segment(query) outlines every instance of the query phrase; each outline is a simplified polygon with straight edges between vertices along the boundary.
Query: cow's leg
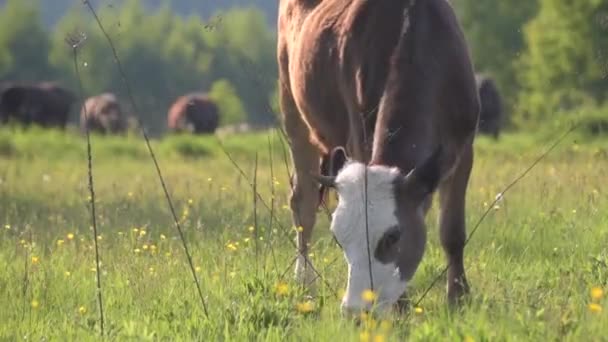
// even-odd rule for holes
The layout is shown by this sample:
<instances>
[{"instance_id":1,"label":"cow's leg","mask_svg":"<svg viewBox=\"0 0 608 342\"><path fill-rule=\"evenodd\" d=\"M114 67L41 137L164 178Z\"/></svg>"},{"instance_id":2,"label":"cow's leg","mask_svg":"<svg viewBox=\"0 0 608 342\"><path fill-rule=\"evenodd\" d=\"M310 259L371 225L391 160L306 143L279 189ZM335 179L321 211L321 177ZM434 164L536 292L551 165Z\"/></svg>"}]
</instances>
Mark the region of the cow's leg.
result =
<instances>
[{"instance_id":1,"label":"cow's leg","mask_svg":"<svg viewBox=\"0 0 608 342\"><path fill-rule=\"evenodd\" d=\"M441 185L439 190L440 194L440 236L442 245L446 255L448 264L447 283L447 293L449 304L455 304L458 300L463 295L469 292L469 288L465 273L463 258L466 237L465 218L465 202L466 192L473 161L473 150L472 145L467 144L453 172Z\"/></svg>"},{"instance_id":2,"label":"cow's leg","mask_svg":"<svg viewBox=\"0 0 608 342\"><path fill-rule=\"evenodd\" d=\"M309 129L302 119L288 88L282 86L281 93L281 108L283 112L285 130L290 140L291 155L294 166L294 174L292 178L292 190L290 201L293 223L297 230L297 245L298 253L295 270L297 280L307 287L312 288L312 283L315 278L315 273L308 257L308 250L316 218L316 213L319 203L319 186L311 175L319 173L321 156L319 150L309 141Z\"/></svg>"}]
</instances>

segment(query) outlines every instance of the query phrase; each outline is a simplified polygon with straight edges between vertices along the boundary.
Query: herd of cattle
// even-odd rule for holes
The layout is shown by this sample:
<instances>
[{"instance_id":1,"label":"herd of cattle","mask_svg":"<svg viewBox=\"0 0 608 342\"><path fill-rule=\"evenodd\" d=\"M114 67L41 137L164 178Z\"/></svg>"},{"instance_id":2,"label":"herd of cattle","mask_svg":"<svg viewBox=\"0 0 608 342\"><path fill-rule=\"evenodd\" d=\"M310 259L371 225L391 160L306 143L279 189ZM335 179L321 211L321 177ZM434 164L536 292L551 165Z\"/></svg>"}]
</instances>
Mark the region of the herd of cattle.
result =
<instances>
[{"instance_id":1,"label":"herd of cattle","mask_svg":"<svg viewBox=\"0 0 608 342\"><path fill-rule=\"evenodd\" d=\"M36 83L12 82L0 82L0 125L13 121L26 126L36 124L42 127L54 127L64 129L68 124L71 112L78 100L74 92L55 82L44 81ZM169 108L167 116L167 130L177 133L184 132L194 134L213 134L219 126L220 113L216 104L204 93L190 93L178 97ZM103 134L122 134L134 125L133 117L128 115L115 94L111 93L102 93L85 100L84 106L80 105L79 124L83 133L87 128L91 131ZM481 109L479 125L479 132L498 138L503 121L503 111L501 97L494 81L488 76L477 74L476 79L481 102ZM243 124L222 130L235 133L249 130L249 125Z\"/></svg>"},{"instance_id":2,"label":"herd of cattle","mask_svg":"<svg viewBox=\"0 0 608 342\"><path fill-rule=\"evenodd\" d=\"M65 129L68 124L72 110L76 109L78 99L74 92L55 82L0 82L0 124L7 124L13 122L26 126L36 124L42 127L51 127ZM172 132L189 132L193 134L213 134L219 125L219 110L216 104L204 93L189 93L177 98L168 111L167 122L167 129ZM133 117L127 114L116 95L112 93L103 93L85 99L84 106L80 105L79 125L83 133L88 127L91 131L103 134L120 134L127 131L133 121Z\"/></svg>"}]
</instances>

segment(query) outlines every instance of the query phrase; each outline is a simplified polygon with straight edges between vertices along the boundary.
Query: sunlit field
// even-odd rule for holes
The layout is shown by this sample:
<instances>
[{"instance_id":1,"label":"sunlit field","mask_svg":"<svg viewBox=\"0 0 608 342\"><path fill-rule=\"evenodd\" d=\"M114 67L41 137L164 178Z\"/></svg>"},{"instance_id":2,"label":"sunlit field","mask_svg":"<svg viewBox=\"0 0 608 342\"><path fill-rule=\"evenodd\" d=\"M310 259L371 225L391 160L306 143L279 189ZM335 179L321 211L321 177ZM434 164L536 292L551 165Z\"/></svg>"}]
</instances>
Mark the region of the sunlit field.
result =
<instances>
[{"instance_id":1,"label":"sunlit field","mask_svg":"<svg viewBox=\"0 0 608 342\"><path fill-rule=\"evenodd\" d=\"M342 318L339 308L341 294L346 284L346 266L339 248L332 240L326 213L320 211L310 255L322 277L316 280L317 295L309 299L292 280L296 229L292 227L288 205L289 186L287 153L278 133L272 132L223 138L224 145L244 174L240 173L213 138L171 137L152 142L186 239L207 308L205 313L180 239L155 170L144 143L139 137L113 138L92 137L100 267L106 336L109 340L258 341L430 341L496 341L605 340L608 333L608 198L605 185L608 178L608 151L606 142L581 142L573 134L497 202L466 247L465 262L472 290L470 300L460 310L448 311L443 277L407 316L364 317L361 326ZM93 234L90 213L85 140L77 134L39 131L22 132L0 131L0 330L0 340L98 340L100 329ZM476 142L476 157L467 198L467 220L469 232L503 188L528 167L550 145L550 140L507 134L497 142L482 136ZM429 239L423 261L410 285L409 294L415 302L446 265L437 236L436 202L427 218ZM261 197L254 202L253 181Z\"/></svg>"}]
</instances>

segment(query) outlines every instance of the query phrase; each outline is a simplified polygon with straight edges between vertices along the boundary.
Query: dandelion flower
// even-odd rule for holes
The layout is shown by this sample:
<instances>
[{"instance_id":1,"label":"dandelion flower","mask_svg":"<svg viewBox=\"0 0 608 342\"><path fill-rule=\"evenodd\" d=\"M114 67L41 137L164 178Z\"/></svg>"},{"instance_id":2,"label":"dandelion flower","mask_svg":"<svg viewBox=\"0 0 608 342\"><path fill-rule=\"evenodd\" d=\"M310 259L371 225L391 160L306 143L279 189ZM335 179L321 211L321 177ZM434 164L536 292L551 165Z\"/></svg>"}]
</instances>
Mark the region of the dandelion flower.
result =
<instances>
[{"instance_id":1,"label":"dandelion flower","mask_svg":"<svg viewBox=\"0 0 608 342\"><path fill-rule=\"evenodd\" d=\"M232 279L233 278L236 276L236 272L232 271L229 273L229 275Z\"/></svg>"},{"instance_id":2,"label":"dandelion flower","mask_svg":"<svg viewBox=\"0 0 608 342\"><path fill-rule=\"evenodd\" d=\"M32 300L31 305L31 307L35 309L39 307L39 302L36 300Z\"/></svg>"},{"instance_id":3,"label":"dandelion flower","mask_svg":"<svg viewBox=\"0 0 608 342\"><path fill-rule=\"evenodd\" d=\"M255 227L253 226L249 226L248 229L248 231L253 232L255 229Z\"/></svg>"},{"instance_id":4,"label":"dandelion flower","mask_svg":"<svg viewBox=\"0 0 608 342\"><path fill-rule=\"evenodd\" d=\"M362 292L362 299L366 302L374 302L376 298L376 294L371 290L367 289Z\"/></svg>"},{"instance_id":5,"label":"dandelion flower","mask_svg":"<svg viewBox=\"0 0 608 342\"><path fill-rule=\"evenodd\" d=\"M228 243L226 247L230 250L235 251L237 250L237 246L233 243Z\"/></svg>"},{"instance_id":6,"label":"dandelion flower","mask_svg":"<svg viewBox=\"0 0 608 342\"><path fill-rule=\"evenodd\" d=\"M367 342L371 341L371 334L367 331L365 330L360 333L360 341L363 342Z\"/></svg>"},{"instance_id":7,"label":"dandelion flower","mask_svg":"<svg viewBox=\"0 0 608 342\"><path fill-rule=\"evenodd\" d=\"M201 267L200 266L196 266L195 269L196 272L200 272L201 271Z\"/></svg>"},{"instance_id":8,"label":"dandelion flower","mask_svg":"<svg viewBox=\"0 0 608 342\"><path fill-rule=\"evenodd\" d=\"M156 245L150 245L150 249L152 252L156 251L157 247Z\"/></svg>"},{"instance_id":9,"label":"dandelion flower","mask_svg":"<svg viewBox=\"0 0 608 342\"><path fill-rule=\"evenodd\" d=\"M68 277L71 275L71 272L69 271L65 271L64 274L67 278Z\"/></svg>"},{"instance_id":10,"label":"dandelion flower","mask_svg":"<svg viewBox=\"0 0 608 342\"><path fill-rule=\"evenodd\" d=\"M32 264L38 264L39 262L39 257L35 256L32 256L31 260Z\"/></svg>"},{"instance_id":11,"label":"dandelion flower","mask_svg":"<svg viewBox=\"0 0 608 342\"><path fill-rule=\"evenodd\" d=\"M207 179L208 182L212 182L213 179L210 177L208 178Z\"/></svg>"},{"instance_id":12,"label":"dandelion flower","mask_svg":"<svg viewBox=\"0 0 608 342\"><path fill-rule=\"evenodd\" d=\"M193 199L188 199L188 204L191 205L193 204Z\"/></svg>"},{"instance_id":13,"label":"dandelion flower","mask_svg":"<svg viewBox=\"0 0 608 342\"><path fill-rule=\"evenodd\" d=\"M299 226L294 229L298 232L303 232L304 228L301 226Z\"/></svg>"},{"instance_id":14,"label":"dandelion flower","mask_svg":"<svg viewBox=\"0 0 608 342\"><path fill-rule=\"evenodd\" d=\"M385 336L381 334L377 334L379 335L375 335L373 339L374 342L385 342L386 340Z\"/></svg>"},{"instance_id":15,"label":"dandelion flower","mask_svg":"<svg viewBox=\"0 0 608 342\"><path fill-rule=\"evenodd\" d=\"M140 253L140 249L139 248L135 248L137 249L134 249L135 254L136 253Z\"/></svg>"},{"instance_id":16,"label":"dandelion flower","mask_svg":"<svg viewBox=\"0 0 608 342\"><path fill-rule=\"evenodd\" d=\"M309 300L304 302L298 303L296 305L297 310L301 313L308 313L313 311L314 309L314 304Z\"/></svg>"},{"instance_id":17,"label":"dandelion flower","mask_svg":"<svg viewBox=\"0 0 608 342\"><path fill-rule=\"evenodd\" d=\"M73 240L75 236L74 235L73 233L68 233L67 235L67 239L69 240Z\"/></svg>"},{"instance_id":18,"label":"dandelion flower","mask_svg":"<svg viewBox=\"0 0 608 342\"><path fill-rule=\"evenodd\" d=\"M593 300L600 300L603 296L603 290L599 287L593 287L591 290L591 296Z\"/></svg>"},{"instance_id":19,"label":"dandelion flower","mask_svg":"<svg viewBox=\"0 0 608 342\"><path fill-rule=\"evenodd\" d=\"M10 230L11 228L12 227L8 224L7 223L4 227L5 229Z\"/></svg>"},{"instance_id":20,"label":"dandelion flower","mask_svg":"<svg viewBox=\"0 0 608 342\"><path fill-rule=\"evenodd\" d=\"M287 284L283 282L279 282L275 287L275 292L279 295L283 296L289 293L289 288Z\"/></svg>"},{"instance_id":21,"label":"dandelion flower","mask_svg":"<svg viewBox=\"0 0 608 342\"><path fill-rule=\"evenodd\" d=\"M138 233L139 231L139 229L138 228L134 228L131 230L135 233Z\"/></svg>"},{"instance_id":22,"label":"dandelion flower","mask_svg":"<svg viewBox=\"0 0 608 342\"><path fill-rule=\"evenodd\" d=\"M143 244L142 247L143 250L148 250L149 246L147 244Z\"/></svg>"},{"instance_id":23,"label":"dandelion flower","mask_svg":"<svg viewBox=\"0 0 608 342\"><path fill-rule=\"evenodd\" d=\"M150 273L153 273L155 271L154 267L150 267L149 270Z\"/></svg>"},{"instance_id":24,"label":"dandelion flower","mask_svg":"<svg viewBox=\"0 0 608 342\"><path fill-rule=\"evenodd\" d=\"M464 338L464 342L474 342L474 340L471 336L467 336Z\"/></svg>"},{"instance_id":25,"label":"dandelion flower","mask_svg":"<svg viewBox=\"0 0 608 342\"><path fill-rule=\"evenodd\" d=\"M86 307L82 306L80 306L78 310L78 312L82 315L86 314L87 310Z\"/></svg>"},{"instance_id":26,"label":"dandelion flower","mask_svg":"<svg viewBox=\"0 0 608 342\"><path fill-rule=\"evenodd\" d=\"M57 239L57 246L61 246L63 245L65 241L63 239L59 239L58 241Z\"/></svg>"},{"instance_id":27,"label":"dandelion flower","mask_svg":"<svg viewBox=\"0 0 608 342\"><path fill-rule=\"evenodd\" d=\"M97 238L97 240L102 240L103 239L102 235L98 235Z\"/></svg>"},{"instance_id":28,"label":"dandelion flower","mask_svg":"<svg viewBox=\"0 0 608 342\"><path fill-rule=\"evenodd\" d=\"M146 233L147 233L145 229L141 229L139 232L139 235L142 236L146 235Z\"/></svg>"},{"instance_id":29,"label":"dandelion flower","mask_svg":"<svg viewBox=\"0 0 608 342\"><path fill-rule=\"evenodd\" d=\"M247 243L250 241L250 238L244 238L244 242Z\"/></svg>"},{"instance_id":30,"label":"dandelion flower","mask_svg":"<svg viewBox=\"0 0 608 342\"><path fill-rule=\"evenodd\" d=\"M421 314L424 312L424 311L422 307L415 307L414 311L416 312L414 313Z\"/></svg>"},{"instance_id":31,"label":"dandelion flower","mask_svg":"<svg viewBox=\"0 0 608 342\"><path fill-rule=\"evenodd\" d=\"M590 303L588 306L588 308L591 312L596 313L600 313L602 311L602 307L599 304L595 303Z\"/></svg>"},{"instance_id":32,"label":"dandelion flower","mask_svg":"<svg viewBox=\"0 0 608 342\"><path fill-rule=\"evenodd\" d=\"M161 240L165 240L166 238L167 237L163 234L160 234L160 238Z\"/></svg>"}]
</instances>

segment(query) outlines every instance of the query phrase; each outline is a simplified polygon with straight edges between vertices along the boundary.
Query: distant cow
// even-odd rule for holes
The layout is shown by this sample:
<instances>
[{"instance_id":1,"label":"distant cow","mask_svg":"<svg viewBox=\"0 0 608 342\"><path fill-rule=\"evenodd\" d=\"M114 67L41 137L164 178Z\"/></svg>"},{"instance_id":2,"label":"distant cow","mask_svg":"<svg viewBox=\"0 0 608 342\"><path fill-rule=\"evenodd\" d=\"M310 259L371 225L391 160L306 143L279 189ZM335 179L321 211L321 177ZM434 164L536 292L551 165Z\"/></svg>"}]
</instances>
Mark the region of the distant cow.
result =
<instances>
[{"instance_id":1,"label":"distant cow","mask_svg":"<svg viewBox=\"0 0 608 342\"><path fill-rule=\"evenodd\" d=\"M42 82L34 84L18 83L3 83L0 98L0 122L4 124L13 121L28 126L32 124L37 124L44 127L57 127L63 129L66 127L70 111L76 100L75 94L54 82Z\"/></svg>"},{"instance_id":2,"label":"distant cow","mask_svg":"<svg viewBox=\"0 0 608 342\"><path fill-rule=\"evenodd\" d=\"M179 97L170 108L168 115L168 127L171 132L188 132L196 134L213 134L219 125L219 110L216 104L204 94L198 94L192 93Z\"/></svg>"},{"instance_id":3,"label":"distant cow","mask_svg":"<svg viewBox=\"0 0 608 342\"><path fill-rule=\"evenodd\" d=\"M481 106L479 125L479 133L486 134L492 135L496 140L499 136L499 134L503 121L503 109L501 96L493 79L488 76L476 74L476 82L480 98Z\"/></svg>"},{"instance_id":4,"label":"distant cow","mask_svg":"<svg viewBox=\"0 0 608 342\"><path fill-rule=\"evenodd\" d=\"M127 121L124 115L120 104L116 96L111 93L104 93L99 95L88 98L85 102L85 106L81 109L80 118L80 126L82 132L86 132L87 127L91 132L95 132L103 134L115 134L124 132L127 128ZM85 115L85 108L86 110L86 118Z\"/></svg>"}]
</instances>

